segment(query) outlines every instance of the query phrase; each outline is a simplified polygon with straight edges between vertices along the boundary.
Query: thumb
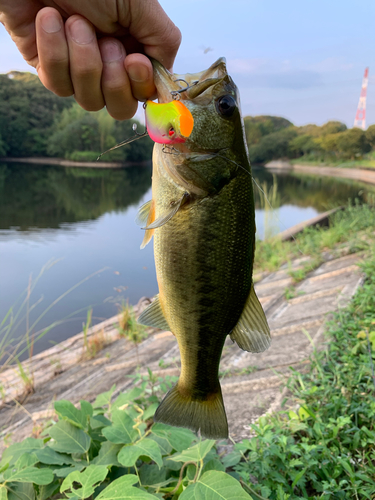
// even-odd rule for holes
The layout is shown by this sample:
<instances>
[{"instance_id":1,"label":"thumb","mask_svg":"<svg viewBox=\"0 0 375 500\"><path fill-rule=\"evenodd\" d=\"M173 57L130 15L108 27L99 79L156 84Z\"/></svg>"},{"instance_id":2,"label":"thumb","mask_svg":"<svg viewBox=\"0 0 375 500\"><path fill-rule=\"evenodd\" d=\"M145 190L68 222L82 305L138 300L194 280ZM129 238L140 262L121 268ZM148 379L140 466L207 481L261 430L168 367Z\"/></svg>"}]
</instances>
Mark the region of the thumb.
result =
<instances>
[{"instance_id":1,"label":"thumb","mask_svg":"<svg viewBox=\"0 0 375 500\"><path fill-rule=\"evenodd\" d=\"M157 0L120 0L118 3L122 5L125 16L121 19L121 8L119 5L119 18L120 24L127 25L132 36L138 40L144 47L145 54L154 58L164 65L167 69L171 70L179 47L181 42L181 33L164 11ZM130 26L128 19L131 19Z\"/></svg>"}]
</instances>

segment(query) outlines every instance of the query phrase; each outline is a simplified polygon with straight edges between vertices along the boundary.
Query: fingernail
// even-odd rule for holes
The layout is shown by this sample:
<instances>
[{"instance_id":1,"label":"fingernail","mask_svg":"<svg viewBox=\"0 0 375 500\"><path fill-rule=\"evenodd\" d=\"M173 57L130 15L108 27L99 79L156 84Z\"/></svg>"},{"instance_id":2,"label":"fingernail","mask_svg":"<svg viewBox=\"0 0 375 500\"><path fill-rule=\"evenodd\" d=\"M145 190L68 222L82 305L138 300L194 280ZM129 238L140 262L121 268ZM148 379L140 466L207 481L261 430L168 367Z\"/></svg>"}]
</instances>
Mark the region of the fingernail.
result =
<instances>
[{"instance_id":1,"label":"fingernail","mask_svg":"<svg viewBox=\"0 0 375 500\"><path fill-rule=\"evenodd\" d=\"M123 57L123 52L120 46L116 43L115 43L108 42L103 44L100 48L102 58L103 62L108 62L106 63L113 62L119 60Z\"/></svg>"},{"instance_id":2,"label":"fingernail","mask_svg":"<svg viewBox=\"0 0 375 500\"><path fill-rule=\"evenodd\" d=\"M48 15L43 17L41 20L41 25L43 29L46 33L55 33L61 30L62 24L59 18L52 14L53 15Z\"/></svg>"},{"instance_id":3,"label":"fingernail","mask_svg":"<svg viewBox=\"0 0 375 500\"><path fill-rule=\"evenodd\" d=\"M148 80L149 78L149 73L147 69L144 66L140 65L133 64L127 68L128 76L129 74L130 79L136 82L144 82Z\"/></svg>"},{"instance_id":4,"label":"fingernail","mask_svg":"<svg viewBox=\"0 0 375 500\"><path fill-rule=\"evenodd\" d=\"M90 25L85 22L80 20L75 20L69 27L71 37L77 44L84 45L88 44L93 41L94 37L95 37L95 33L93 29Z\"/></svg>"}]
</instances>

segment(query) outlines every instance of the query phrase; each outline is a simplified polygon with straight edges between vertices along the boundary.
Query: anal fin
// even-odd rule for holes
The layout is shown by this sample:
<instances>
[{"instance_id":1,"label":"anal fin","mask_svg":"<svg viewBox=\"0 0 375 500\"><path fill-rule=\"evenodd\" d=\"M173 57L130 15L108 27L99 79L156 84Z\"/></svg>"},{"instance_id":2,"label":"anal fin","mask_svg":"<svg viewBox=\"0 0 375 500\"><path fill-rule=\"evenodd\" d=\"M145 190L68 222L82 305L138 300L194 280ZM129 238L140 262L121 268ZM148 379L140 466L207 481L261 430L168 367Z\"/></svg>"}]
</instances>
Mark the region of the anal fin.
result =
<instances>
[{"instance_id":1,"label":"anal fin","mask_svg":"<svg viewBox=\"0 0 375 500\"><path fill-rule=\"evenodd\" d=\"M137 321L138 323L143 325L148 326L159 328L163 330L171 330L164 316L160 303L159 296L157 295L154 301L142 312Z\"/></svg>"},{"instance_id":2,"label":"anal fin","mask_svg":"<svg viewBox=\"0 0 375 500\"><path fill-rule=\"evenodd\" d=\"M254 285L252 284L250 293L241 316L237 324L230 334L230 338L237 343L240 348L246 351L257 353L265 351L270 346L271 340L269 326L262 307L256 294L254 289Z\"/></svg>"}]
</instances>

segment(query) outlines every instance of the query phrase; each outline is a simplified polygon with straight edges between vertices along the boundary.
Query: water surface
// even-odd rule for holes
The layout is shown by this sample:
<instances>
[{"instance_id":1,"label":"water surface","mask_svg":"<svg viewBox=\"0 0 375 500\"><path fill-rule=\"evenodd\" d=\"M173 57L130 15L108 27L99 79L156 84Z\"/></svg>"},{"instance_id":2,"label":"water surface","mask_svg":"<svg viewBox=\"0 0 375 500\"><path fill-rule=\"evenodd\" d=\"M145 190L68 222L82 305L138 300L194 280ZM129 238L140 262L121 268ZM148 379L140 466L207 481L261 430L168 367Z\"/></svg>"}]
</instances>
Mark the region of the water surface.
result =
<instances>
[{"instance_id":1,"label":"water surface","mask_svg":"<svg viewBox=\"0 0 375 500\"><path fill-rule=\"evenodd\" d=\"M141 297L154 295L157 291L152 244L141 251L139 247L144 233L134 222L138 207L151 198L151 165L135 166L119 170L59 167L4 163L0 167L0 323L11 307L15 316L20 311L12 333L13 337L22 336L26 329L26 305L20 310L29 283L32 289L29 301L29 314L28 323L34 335L58 320L62 321L34 346L34 354L81 331L89 307L93 307L93 321L98 322L115 314L122 303L136 304ZM273 182L277 182L277 191L272 200L278 207L270 218L270 210L264 210L260 196L256 194L257 237L284 230L325 210L347 203L348 199L366 199L368 188L337 179L308 177L292 175L273 175L264 169L256 169L253 174L258 185L268 193ZM47 266L47 270L36 280L42 269ZM76 288L59 300L72 287Z\"/></svg>"}]
</instances>

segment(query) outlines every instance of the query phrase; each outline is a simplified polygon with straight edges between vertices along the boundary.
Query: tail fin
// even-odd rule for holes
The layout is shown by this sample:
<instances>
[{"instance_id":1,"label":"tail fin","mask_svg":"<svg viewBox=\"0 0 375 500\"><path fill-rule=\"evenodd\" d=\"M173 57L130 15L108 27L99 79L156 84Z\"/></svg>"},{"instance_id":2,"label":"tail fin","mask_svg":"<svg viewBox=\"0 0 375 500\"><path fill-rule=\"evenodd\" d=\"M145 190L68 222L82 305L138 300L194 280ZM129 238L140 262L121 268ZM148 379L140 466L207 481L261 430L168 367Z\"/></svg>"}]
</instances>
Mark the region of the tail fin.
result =
<instances>
[{"instance_id":1,"label":"tail fin","mask_svg":"<svg viewBox=\"0 0 375 500\"><path fill-rule=\"evenodd\" d=\"M211 395L207 400L194 400L192 396L186 396L181 394L177 384L166 395L156 411L154 418L155 422L160 422L174 426L188 428L196 432L201 431L202 436L212 439L228 438L228 427L226 415L220 387L216 393Z\"/></svg>"}]
</instances>

